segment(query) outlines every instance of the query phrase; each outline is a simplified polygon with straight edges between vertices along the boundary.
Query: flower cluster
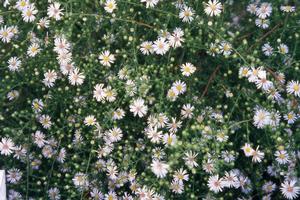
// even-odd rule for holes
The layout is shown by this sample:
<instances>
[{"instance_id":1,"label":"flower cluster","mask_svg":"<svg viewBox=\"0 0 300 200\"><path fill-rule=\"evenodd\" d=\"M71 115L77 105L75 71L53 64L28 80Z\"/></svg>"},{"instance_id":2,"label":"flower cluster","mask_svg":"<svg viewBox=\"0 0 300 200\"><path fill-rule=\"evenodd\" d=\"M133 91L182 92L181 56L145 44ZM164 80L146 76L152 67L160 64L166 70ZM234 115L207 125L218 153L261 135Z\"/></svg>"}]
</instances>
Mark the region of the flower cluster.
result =
<instances>
[{"instance_id":1,"label":"flower cluster","mask_svg":"<svg viewBox=\"0 0 300 200\"><path fill-rule=\"evenodd\" d=\"M75 199L107 200L228 199L288 199L300 199L300 125L300 83L299 72L300 66L299 1L226 1L216 0L194 1L175 0L171 1L153 0L98 0L94 1L66 0L1 0L0 5L0 41L1 45L0 90L0 166L6 171L7 199L48 199L52 200Z\"/></svg>"}]
</instances>

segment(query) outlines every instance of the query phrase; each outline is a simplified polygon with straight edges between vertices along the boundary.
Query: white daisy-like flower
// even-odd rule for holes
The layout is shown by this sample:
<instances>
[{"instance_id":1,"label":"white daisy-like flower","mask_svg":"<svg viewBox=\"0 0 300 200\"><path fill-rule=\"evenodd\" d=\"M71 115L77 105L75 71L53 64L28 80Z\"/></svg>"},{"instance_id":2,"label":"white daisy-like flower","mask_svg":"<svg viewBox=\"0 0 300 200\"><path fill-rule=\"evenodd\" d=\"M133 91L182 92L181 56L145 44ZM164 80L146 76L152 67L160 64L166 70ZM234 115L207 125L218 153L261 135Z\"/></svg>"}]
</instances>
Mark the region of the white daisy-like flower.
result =
<instances>
[{"instance_id":1,"label":"white daisy-like flower","mask_svg":"<svg viewBox=\"0 0 300 200\"><path fill-rule=\"evenodd\" d=\"M140 51L143 53L141 54L147 55L152 54L154 51L153 47L153 43L149 41L147 41L143 42L140 46Z\"/></svg>"},{"instance_id":2,"label":"white daisy-like flower","mask_svg":"<svg viewBox=\"0 0 300 200\"><path fill-rule=\"evenodd\" d=\"M198 166L198 163L196 161L198 154L199 153L195 153L192 151L187 151L189 152L185 152L184 155L183 160L184 158L185 163L188 167L193 168Z\"/></svg>"},{"instance_id":3,"label":"white daisy-like flower","mask_svg":"<svg viewBox=\"0 0 300 200\"><path fill-rule=\"evenodd\" d=\"M181 94L185 93L186 89L186 83L182 81L178 80L180 81L175 81L172 85L172 90L175 90L177 94Z\"/></svg>"},{"instance_id":4,"label":"white daisy-like flower","mask_svg":"<svg viewBox=\"0 0 300 200\"><path fill-rule=\"evenodd\" d=\"M151 164L151 169L154 174L159 178L164 178L167 174L168 173L169 165L162 161L161 161L154 159Z\"/></svg>"},{"instance_id":5,"label":"white daisy-like flower","mask_svg":"<svg viewBox=\"0 0 300 200\"><path fill-rule=\"evenodd\" d=\"M102 52L99 57L100 61L100 62L102 65L110 67L111 65L112 64L113 64L115 60L115 56L114 55L110 53L111 52L107 50L103 52Z\"/></svg>"},{"instance_id":6,"label":"white daisy-like flower","mask_svg":"<svg viewBox=\"0 0 300 200\"><path fill-rule=\"evenodd\" d=\"M262 46L262 50L264 54L264 55L269 56L271 56L273 53L273 49L274 51L273 47L271 47L269 43L267 43Z\"/></svg>"},{"instance_id":7,"label":"white daisy-like flower","mask_svg":"<svg viewBox=\"0 0 300 200\"><path fill-rule=\"evenodd\" d=\"M278 47L278 49L279 53L284 54L288 54L289 50L288 46L284 44L280 44Z\"/></svg>"},{"instance_id":8,"label":"white daisy-like flower","mask_svg":"<svg viewBox=\"0 0 300 200\"><path fill-rule=\"evenodd\" d=\"M156 6L159 1L160 0L141 0L142 3L146 3L146 8L152 7L152 8Z\"/></svg>"},{"instance_id":9,"label":"white daisy-like flower","mask_svg":"<svg viewBox=\"0 0 300 200\"><path fill-rule=\"evenodd\" d=\"M287 93L292 94L297 97L300 97L300 85L298 81L295 81L293 80L288 82L286 87Z\"/></svg>"},{"instance_id":10,"label":"white daisy-like flower","mask_svg":"<svg viewBox=\"0 0 300 200\"><path fill-rule=\"evenodd\" d=\"M15 148L14 142L9 138L4 137L4 138L1 139L0 146L0 151L1 155L2 155L8 156L13 153L13 151Z\"/></svg>"},{"instance_id":11,"label":"white daisy-like flower","mask_svg":"<svg viewBox=\"0 0 300 200\"><path fill-rule=\"evenodd\" d=\"M265 153L259 150L259 146L258 145L255 151L253 148L252 155L252 161L255 163L260 163L264 157L265 154L263 154Z\"/></svg>"},{"instance_id":12,"label":"white daisy-like flower","mask_svg":"<svg viewBox=\"0 0 300 200\"><path fill-rule=\"evenodd\" d=\"M269 3L265 3L267 2L263 3L262 3L258 9L257 7L256 14L259 18L264 19L270 16L272 12L272 5Z\"/></svg>"},{"instance_id":13,"label":"white daisy-like flower","mask_svg":"<svg viewBox=\"0 0 300 200\"><path fill-rule=\"evenodd\" d=\"M261 128L265 127L265 126L270 124L270 112L267 111L263 109L257 109L255 112L253 119L254 120L254 124L256 127Z\"/></svg>"},{"instance_id":14,"label":"white daisy-like flower","mask_svg":"<svg viewBox=\"0 0 300 200\"><path fill-rule=\"evenodd\" d=\"M180 66L181 70L181 71L184 76L189 76L195 72L196 71L196 67L192 64L190 63L186 63Z\"/></svg>"},{"instance_id":15,"label":"white daisy-like flower","mask_svg":"<svg viewBox=\"0 0 300 200\"><path fill-rule=\"evenodd\" d=\"M209 16L219 16L222 11L223 7L221 3L217 0L210 0L206 3L205 4L205 10L204 8L205 13Z\"/></svg>"},{"instance_id":16,"label":"white daisy-like flower","mask_svg":"<svg viewBox=\"0 0 300 200\"><path fill-rule=\"evenodd\" d=\"M82 85L84 81L85 77L83 73L80 73L78 68L76 68L69 74L68 78L71 85Z\"/></svg>"},{"instance_id":17,"label":"white daisy-like flower","mask_svg":"<svg viewBox=\"0 0 300 200\"><path fill-rule=\"evenodd\" d=\"M34 4L32 4L28 5L23 11L22 9L22 16L24 21L27 22L33 22L36 18L36 16L34 16L38 13L38 9L37 11L36 8Z\"/></svg>"},{"instance_id":18,"label":"white daisy-like flower","mask_svg":"<svg viewBox=\"0 0 300 200\"><path fill-rule=\"evenodd\" d=\"M21 63L20 59L16 57L11 57L8 61L9 67L8 65L9 70L14 72L15 71L19 71L19 70Z\"/></svg>"},{"instance_id":19,"label":"white daisy-like flower","mask_svg":"<svg viewBox=\"0 0 300 200\"><path fill-rule=\"evenodd\" d=\"M295 12L296 9L295 6L285 5L287 6L282 5L281 7L280 5L280 10L284 12L291 13L291 12Z\"/></svg>"},{"instance_id":20,"label":"white daisy-like flower","mask_svg":"<svg viewBox=\"0 0 300 200\"><path fill-rule=\"evenodd\" d=\"M243 147L241 148L244 152L245 156L248 157L252 156L253 151L254 151L252 147L249 145L251 144L245 143Z\"/></svg>"},{"instance_id":21,"label":"white daisy-like flower","mask_svg":"<svg viewBox=\"0 0 300 200\"><path fill-rule=\"evenodd\" d=\"M297 184L296 180L285 180L281 185L280 190L284 197L288 199L295 199L299 196L300 192L300 187L295 185Z\"/></svg>"},{"instance_id":22,"label":"white daisy-like flower","mask_svg":"<svg viewBox=\"0 0 300 200\"><path fill-rule=\"evenodd\" d=\"M41 124L43 127L43 128L48 129L52 126L51 117L48 115L41 115L38 119Z\"/></svg>"},{"instance_id":23,"label":"white daisy-like flower","mask_svg":"<svg viewBox=\"0 0 300 200\"><path fill-rule=\"evenodd\" d=\"M130 106L130 112L131 112L136 116L142 117L147 114L148 108L146 104L145 106L145 101L143 99L139 98L137 100L136 98Z\"/></svg>"},{"instance_id":24,"label":"white daisy-like flower","mask_svg":"<svg viewBox=\"0 0 300 200\"><path fill-rule=\"evenodd\" d=\"M57 80L58 76L56 71L52 70L48 70L44 75L43 83L48 87L53 87L56 80Z\"/></svg>"},{"instance_id":25,"label":"white daisy-like flower","mask_svg":"<svg viewBox=\"0 0 300 200\"><path fill-rule=\"evenodd\" d=\"M76 173L73 179L72 179L75 186L80 187L85 187L89 185L88 179L87 175L80 172L78 173Z\"/></svg>"},{"instance_id":26,"label":"white daisy-like flower","mask_svg":"<svg viewBox=\"0 0 300 200\"><path fill-rule=\"evenodd\" d=\"M27 55L31 57L34 57L41 51L40 46L38 43L32 43L29 47L27 51Z\"/></svg>"},{"instance_id":27,"label":"white daisy-like flower","mask_svg":"<svg viewBox=\"0 0 300 200\"><path fill-rule=\"evenodd\" d=\"M49 28L50 22L48 18L41 18L37 24L39 29L44 28Z\"/></svg>"},{"instance_id":28,"label":"white daisy-like flower","mask_svg":"<svg viewBox=\"0 0 300 200\"><path fill-rule=\"evenodd\" d=\"M94 87L93 96L96 100L96 101L100 102L104 102L105 98L106 98L106 94L104 86L104 84L98 84Z\"/></svg>"},{"instance_id":29,"label":"white daisy-like flower","mask_svg":"<svg viewBox=\"0 0 300 200\"><path fill-rule=\"evenodd\" d=\"M232 50L232 45L230 43L223 41L219 46L220 52L223 53L224 56L227 56L231 54L233 49Z\"/></svg>"},{"instance_id":30,"label":"white daisy-like flower","mask_svg":"<svg viewBox=\"0 0 300 200\"><path fill-rule=\"evenodd\" d=\"M16 3L15 7L20 11L22 11L27 8L30 4L29 0L18 0Z\"/></svg>"},{"instance_id":31,"label":"white daisy-like flower","mask_svg":"<svg viewBox=\"0 0 300 200\"><path fill-rule=\"evenodd\" d=\"M96 118L92 115L88 115L90 116L85 117L84 122L84 124L88 126L92 126L96 124Z\"/></svg>"},{"instance_id":32,"label":"white daisy-like flower","mask_svg":"<svg viewBox=\"0 0 300 200\"><path fill-rule=\"evenodd\" d=\"M63 11L64 10L60 8L61 4L59 2L55 2L51 4L50 4L47 9L47 14L49 18L53 18L57 21L61 20L62 16L64 15Z\"/></svg>"},{"instance_id":33,"label":"white daisy-like flower","mask_svg":"<svg viewBox=\"0 0 300 200\"><path fill-rule=\"evenodd\" d=\"M207 184L209 188L209 190L213 191L215 193L222 192L222 190L224 186L223 178L220 178L219 180L219 175L213 175L215 176L211 176L208 181L208 184Z\"/></svg>"},{"instance_id":34,"label":"white daisy-like flower","mask_svg":"<svg viewBox=\"0 0 300 200\"><path fill-rule=\"evenodd\" d=\"M286 164L290 162L290 159L288 153L284 150L279 150L275 152L276 160L279 164Z\"/></svg>"},{"instance_id":35,"label":"white daisy-like flower","mask_svg":"<svg viewBox=\"0 0 300 200\"><path fill-rule=\"evenodd\" d=\"M174 146L176 144L177 140L177 138L175 134L173 133L169 133L171 134L164 134L163 139L162 137L163 143L167 146Z\"/></svg>"},{"instance_id":36,"label":"white daisy-like flower","mask_svg":"<svg viewBox=\"0 0 300 200\"><path fill-rule=\"evenodd\" d=\"M47 142L45 139L45 134L38 130L38 131L35 132L33 136L34 143L40 148L44 146Z\"/></svg>"},{"instance_id":37,"label":"white daisy-like flower","mask_svg":"<svg viewBox=\"0 0 300 200\"><path fill-rule=\"evenodd\" d=\"M8 92L7 96L8 100L12 101L13 100L18 98L20 94L17 90L13 90L9 92Z\"/></svg>"},{"instance_id":38,"label":"white daisy-like flower","mask_svg":"<svg viewBox=\"0 0 300 200\"><path fill-rule=\"evenodd\" d=\"M0 39L3 41L1 42L8 43L9 43L14 36L14 34L11 27L9 27L3 26L5 27L1 27L0 32Z\"/></svg>"},{"instance_id":39,"label":"white daisy-like flower","mask_svg":"<svg viewBox=\"0 0 300 200\"><path fill-rule=\"evenodd\" d=\"M255 20L255 22L256 26L263 29L267 29L268 28L270 24L270 20L268 19L263 19L259 18Z\"/></svg>"},{"instance_id":40,"label":"white daisy-like flower","mask_svg":"<svg viewBox=\"0 0 300 200\"><path fill-rule=\"evenodd\" d=\"M183 22L187 22L189 23L194 20L194 14L195 14L193 9L187 6L184 6L180 11L179 16L180 20L181 18Z\"/></svg>"},{"instance_id":41,"label":"white daisy-like flower","mask_svg":"<svg viewBox=\"0 0 300 200\"><path fill-rule=\"evenodd\" d=\"M162 37L158 38L155 42L154 40L153 49L156 54L158 54L163 55L169 50L170 46L168 42L167 42L165 38Z\"/></svg>"},{"instance_id":42,"label":"white daisy-like flower","mask_svg":"<svg viewBox=\"0 0 300 200\"><path fill-rule=\"evenodd\" d=\"M289 113L284 115L284 119L289 123L287 124L292 124L297 120L299 116L297 115L292 111L290 112Z\"/></svg>"},{"instance_id":43,"label":"white daisy-like flower","mask_svg":"<svg viewBox=\"0 0 300 200\"><path fill-rule=\"evenodd\" d=\"M113 13L114 10L117 9L117 5L115 0L106 0L105 5L104 3L104 8L106 12L111 13Z\"/></svg>"}]
</instances>

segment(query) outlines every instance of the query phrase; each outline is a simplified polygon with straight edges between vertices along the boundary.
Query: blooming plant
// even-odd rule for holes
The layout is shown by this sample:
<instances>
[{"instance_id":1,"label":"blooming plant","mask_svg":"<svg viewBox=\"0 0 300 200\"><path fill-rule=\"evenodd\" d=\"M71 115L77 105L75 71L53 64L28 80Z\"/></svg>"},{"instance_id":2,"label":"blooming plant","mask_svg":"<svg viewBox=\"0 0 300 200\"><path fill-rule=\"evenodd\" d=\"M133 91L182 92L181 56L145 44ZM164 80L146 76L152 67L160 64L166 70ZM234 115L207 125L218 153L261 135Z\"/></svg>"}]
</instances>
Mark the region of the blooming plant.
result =
<instances>
[{"instance_id":1,"label":"blooming plant","mask_svg":"<svg viewBox=\"0 0 300 200\"><path fill-rule=\"evenodd\" d=\"M8 200L48 199L52 200L77 199L111 200L216 199L300 199L300 74L299 70L300 64L300 20L299 1L264 0L197 0L191 1L181 0L0 0L0 85L0 167L6 171L7 195Z\"/></svg>"}]
</instances>

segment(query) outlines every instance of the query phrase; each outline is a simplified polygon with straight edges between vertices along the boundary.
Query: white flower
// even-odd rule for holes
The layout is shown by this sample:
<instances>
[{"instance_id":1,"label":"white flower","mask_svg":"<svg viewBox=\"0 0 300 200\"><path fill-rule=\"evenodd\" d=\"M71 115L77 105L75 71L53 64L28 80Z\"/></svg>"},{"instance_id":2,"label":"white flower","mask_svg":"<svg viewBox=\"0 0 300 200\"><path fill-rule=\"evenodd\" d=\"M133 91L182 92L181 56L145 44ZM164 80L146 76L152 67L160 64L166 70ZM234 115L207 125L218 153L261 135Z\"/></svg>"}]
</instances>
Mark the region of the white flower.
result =
<instances>
[{"instance_id":1,"label":"white flower","mask_svg":"<svg viewBox=\"0 0 300 200\"><path fill-rule=\"evenodd\" d=\"M173 133L169 133L171 134L164 134L163 139L163 143L168 146L174 146L176 144L177 140L177 138L175 134Z\"/></svg>"},{"instance_id":2,"label":"white flower","mask_svg":"<svg viewBox=\"0 0 300 200\"><path fill-rule=\"evenodd\" d=\"M256 162L260 163L264 157L264 153L262 152L258 149L259 147L258 145L255 151L254 149L252 152L252 160L255 164Z\"/></svg>"},{"instance_id":3,"label":"white flower","mask_svg":"<svg viewBox=\"0 0 300 200\"><path fill-rule=\"evenodd\" d=\"M270 113L267 111L263 109L257 109L255 112L254 119L253 117L254 123L254 125L259 128L261 128L265 127L265 126L270 124Z\"/></svg>"},{"instance_id":4,"label":"white flower","mask_svg":"<svg viewBox=\"0 0 300 200\"><path fill-rule=\"evenodd\" d=\"M263 19L259 18L255 20L255 22L256 26L263 29L267 29L268 28L270 24L270 20L268 19Z\"/></svg>"},{"instance_id":5,"label":"white flower","mask_svg":"<svg viewBox=\"0 0 300 200\"><path fill-rule=\"evenodd\" d=\"M18 183L21 180L22 176L23 173L19 171L21 170L14 168L13 168L9 170L8 169L8 174L6 175L7 179L8 182L14 184Z\"/></svg>"},{"instance_id":6,"label":"white flower","mask_svg":"<svg viewBox=\"0 0 300 200\"><path fill-rule=\"evenodd\" d=\"M205 8L204 10L207 15L212 16L219 16L222 11L222 4L217 0L209 0L208 3L205 3Z\"/></svg>"},{"instance_id":7,"label":"white flower","mask_svg":"<svg viewBox=\"0 0 300 200\"><path fill-rule=\"evenodd\" d=\"M159 143L162 137L162 131L158 131L156 126L154 127L150 127L145 130L145 132L147 136L151 141L151 142L155 143Z\"/></svg>"},{"instance_id":8,"label":"white flower","mask_svg":"<svg viewBox=\"0 0 300 200\"><path fill-rule=\"evenodd\" d=\"M52 118L48 115L42 115L38 118L40 123L42 124L43 128L48 129L50 128L52 124L51 119Z\"/></svg>"},{"instance_id":9,"label":"white flower","mask_svg":"<svg viewBox=\"0 0 300 200\"><path fill-rule=\"evenodd\" d=\"M224 187L233 188L238 188L239 186L238 182L237 173L233 170L232 170L229 172L226 171L225 173L225 177L223 179L223 183Z\"/></svg>"},{"instance_id":10,"label":"white flower","mask_svg":"<svg viewBox=\"0 0 300 200\"><path fill-rule=\"evenodd\" d=\"M75 186L80 187L84 187L88 186L88 179L86 174L80 173L76 173L73 179L72 179Z\"/></svg>"},{"instance_id":11,"label":"white flower","mask_svg":"<svg viewBox=\"0 0 300 200\"><path fill-rule=\"evenodd\" d=\"M84 81L85 77L83 73L80 73L78 68L74 68L76 69L72 70L72 72L70 73L68 78L70 83L72 84L70 85L82 85Z\"/></svg>"},{"instance_id":12,"label":"white flower","mask_svg":"<svg viewBox=\"0 0 300 200\"><path fill-rule=\"evenodd\" d=\"M61 35L63 36L55 36L54 42L55 48L54 46L54 51L59 54L66 53L68 53L70 51L71 45L66 39L65 36Z\"/></svg>"},{"instance_id":13,"label":"white flower","mask_svg":"<svg viewBox=\"0 0 300 200\"><path fill-rule=\"evenodd\" d=\"M178 80L180 81L175 81L172 85L172 90L173 90L177 91L174 93L181 94L185 93L186 89L186 83L182 81Z\"/></svg>"},{"instance_id":14,"label":"white flower","mask_svg":"<svg viewBox=\"0 0 300 200\"><path fill-rule=\"evenodd\" d=\"M193 168L198 166L198 163L196 162L196 158L198 154L199 153L195 153L191 151L187 151L189 152L185 152L185 154L183 155L185 155L183 159L184 159L185 163L188 167Z\"/></svg>"},{"instance_id":15,"label":"white flower","mask_svg":"<svg viewBox=\"0 0 300 200\"><path fill-rule=\"evenodd\" d=\"M291 13L291 12L295 12L296 8L295 10L295 6L288 6L290 5L282 6L284 5L280 6L280 10L284 12Z\"/></svg>"},{"instance_id":16,"label":"white flower","mask_svg":"<svg viewBox=\"0 0 300 200\"><path fill-rule=\"evenodd\" d=\"M1 38L2 42L7 43L9 43L13 37L14 35L14 34L11 27L9 27L3 26L5 27L1 27L0 32L0 40Z\"/></svg>"},{"instance_id":17,"label":"white flower","mask_svg":"<svg viewBox=\"0 0 300 200\"><path fill-rule=\"evenodd\" d=\"M276 160L279 164L286 164L290 162L290 160L289 156L285 150L279 150L275 152Z\"/></svg>"},{"instance_id":18,"label":"white flower","mask_svg":"<svg viewBox=\"0 0 300 200\"><path fill-rule=\"evenodd\" d=\"M181 18L183 22L188 22L188 23L192 21L193 21L194 18L193 15L194 17L194 13L193 9L187 6L183 6L185 7L181 8L179 15L179 18Z\"/></svg>"},{"instance_id":19,"label":"white flower","mask_svg":"<svg viewBox=\"0 0 300 200\"><path fill-rule=\"evenodd\" d=\"M286 87L287 93L292 94L293 94L297 97L300 97L300 85L298 81L292 81L294 80L288 82Z\"/></svg>"},{"instance_id":20,"label":"white flower","mask_svg":"<svg viewBox=\"0 0 300 200\"><path fill-rule=\"evenodd\" d=\"M300 192L300 187L298 186L296 186L296 180L290 180L292 181L285 180L283 184L282 182L281 185L280 190L284 197L288 199L295 199L299 196Z\"/></svg>"},{"instance_id":21,"label":"white flower","mask_svg":"<svg viewBox=\"0 0 300 200\"><path fill-rule=\"evenodd\" d=\"M11 90L13 91L8 92L7 96L8 100L12 101L13 100L19 97L20 93L16 90Z\"/></svg>"},{"instance_id":22,"label":"white flower","mask_svg":"<svg viewBox=\"0 0 300 200\"><path fill-rule=\"evenodd\" d=\"M47 14L49 17L50 18L54 18L56 21L61 20L62 16L64 15L63 13L63 9L60 8L60 4L61 5L59 2L55 2L51 4L50 4L47 9Z\"/></svg>"},{"instance_id":23,"label":"white flower","mask_svg":"<svg viewBox=\"0 0 300 200\"><path fill-rule=\"evenodd\" d=\"M262 70L258 73L258 74L257 78L255 82L258 89L260 89L260 88L264 90L265 91L269 90L269 89L273 88L273 82L270 81L266 79L266 71Z\"/></svg>"},{"instance_id":24,"label":"white flower","mask_svg":"<svg viewBox=\"0 0 300 200\"><path fill-rule=\"evenodd\" d=\"M104 8L106 12L111 13L117 8L117 5L115 0L106 0L104 7L105 6Z\"/></svg>"},{"instance_id":25,"label":"white flower","mask_svg":"<svg viewBox=\"0 0 300 200\"><path fill-rule=\"evenodd\" d=\"M159 1L160 0L141 0L141 2L146 2L146 8L152 7L152 8L156 6Z\"/></svg>"},{"instance_id":26,"label":"white flower","mask_svg":"<svg viewBox=\"0 0 300 200\"><path fill-rule=\"evenodd\" d=\"M267 43L262 46L262 50L264 54L264 55L269 56L271 56L273 53L273 48L269 45L271 44Z\"/></svg>"},{"instance_id":27,"label":"white flower","mask_svg":"<svg viewBox=\"0 0 300 200\"><path fill-rule=\"evenodd\" d=\"M195 108L195 107L190 104L187 104L183 105L183 106L181 110L181 115L183 118L187 118L191 119L193 116L193 112Z\"/></svg>"},{"instance_id":28,"label":"white flower","mask_svg":"<svg viewBox=\"0 0 300 200\"><path fill-rule=\"evenodd\" d=\"M35 15L39 12L35 9L37 8L33 5L35 4L31 4L29 5L23 10L22 11L22 16L24 21L27 22L33 22L36 18L36 16Z\"/></svg>"},{"instance_id":29,"label":"white flower","mask_svg":"<svg viewBox=\"0 0 300 200\"><path fill-rule=\"evenodd\" d=\"M98 84L94 87L93 96L96 100L96 101L101 102L99 101L103 102L104 102L104 101L106 97L106 93L104 89L104 84Z\"/></svg>"},{"instance_id":30,"label":"white flower","mask_svg":"<svg viewBox=\"0 0 300 200\"><path fill-rule=\"evenodd\" d=\"M147 41L143 42L140 46L140 51L143 53L141 54L148 55L154 52L153 45L153 43L149 41Z\"/></svg>"},{"instance_id":31,"label":"white flower","mask_svg":"<svg viewBox=\"0 0 300 200\"><path fill-rule=\"evenodd\" d=\"M184 76L189 76L195 72L196 71L196 67L192 64L190 63L186 63L182 65L181 66L181 71Z\"/></svg>"},{"instance_id":32,"label":"white flower","mask_svg":"<svg viewBox=\"0 0 300 200\"><path fill-rule=\"evenodd\" d=\"M1 155L9 156L9 155L13 153L13 151L15 148L13 141L9 138L4 137L4 138L1 139L0 146L0 151Z\"/></svg>"},{"instance_id":33,"label":"white flower","mask_svg":"<svg viewBox=\"0 0 300 200\"><path fill-rule=\"evenodd\" d=\"M226 42L221 42L221 44L219 46L220 52L223 53L224 56L227 56L231 54L232 52L232 45L230 43Z\"/></svg>"},{"instance_id":34,"label":"white flower","mask_svg":"<svg viewBox=\"0 0 300 200\"><path fill-rule=\"evenodd\" d=\"M208 181L208 184L209 190L213 191L215 193L222 192L222 190L224 186L223 178L220 178L219 180L219 175L213 175L215 176L211 176Z\"/></svg>"},{"instance_id":35,"label":"white flower","mask_svg":"<svg viewBox=\"0 0 300 200\"><path fill-rule=\"evenodd\" d=\"M135 100L134 100L132 104L130 106L130 113L131 111L134 115L135 116L144 117L142 116L146 115L147 111L148 111L148 107L145 105L144 105L145 103L143 99L139 98Z\"/></svg>"},{"instance_id":36,"label":"white flower","mask_svg":"<svg viewBox=\"0 0 300 200\"><path fill-rule=\"evenodd\" d=\"M102 65L110 67L111 65L112 64L113 64L115 60L115 56L114 55L110 53L111 52L107 50L103 52L102 52L99 57L100 61L100 62Z\"/></svg>"},{"instance_id":37,"label":"white flower","mask_svg":"<svg viewBox=\"0 0 300 200\"><path fill-rule=\"evenodd\" d=\"M20 11L22 11L27 8L30 4L29 0L18 0L16 3L15 7Z\"/></svg>"},{"instance_id":38,"label":"white flower","mask_svg":"<svg viewBox=\"0 0 300 200\"><path fill-rule=\"evenodd\" d=\"M171 47L176 48L182 46L183 41L184 43L184 37L183 39L184 31L183 33L182 29L178 28L176 28L172 34L173 35L169 35L168 38L168 39L170 46L173 46Z\"/></svg>"},{"instance_id":39,"label":"white flower","mask_svg":"<svg viewBox=\"0 0 300 200\"><path fill-rule=\"evenodd\" d=\"M284 119L287 120L288 124L292 124L297 120L299 116L297 115L292 111L288 113L289 114L284 115Z\"/></svg>"},{"instance_id":40,"label":"white flower","mask_svg":"<svg viewBox=\"0 0 300 200\"><path fill-rule=\"evenodd\" d=\"M57 80L58 76L57 77L57 72L56 72L53 70L48 70L44 75L43 83L48 87L53 87L56 80Z\"/></svg>"},{"instance_id":41,"label":"white flower","mask_svg":"<svg viewBox=\"0 0 300 200\"><path fill-rule=\"evenodd\" d=\"M270 3L262 3L258 9L256 10L256 14L259 18L264 19L270 16L272 12L272 7Z\"/></svg>"},{"instance_id":42,"label":"white flower","mask_svg":"<svg viewBox=\"0 0 300 200\"><path fill-rule=\"evenodd\" d=\"M249 4L247 7L247 11L251 13L251 14L255 14L257 9L257 5L253 3Z\"/></svg>"},{"instance_id":43,"label":"white flower","mask_svg":"<svg viewBox=\"0 0 300 200\"><path fill-rule=\"evenodd\" d=\"M8 61L9 66L8 67L10 71L18 71L21 64L21 60L20 62L19 58L15 57L11 57Z\"/></svg>"},{"instance_id":44,"label":"white flower","mask_svg":"<svg viewBox=\"0 0 300 200\"><path fill-rule=\"evenodd\" d=\"M154 50L156 54L164 55L169 49L170 48L169 44L166 40L165 38L162 37L158 38L155 42L154 40L153 49Z\"/></svg>"},{"instance_id":45,"label":"white flower","mask_svg":"<svg viewBox=\"0 0 300 200\"><path fill-rule=\"evenodd\" d=\"M90 116L85 117L84 122L84 124L88 126L92 126L96 124L96 118L92 115L88 115Z\"/></svg>"},{"instance_id":46,"label":"white flower","mask_svg":"<svg viewBox=\"0 0 300 200\"><path fill-rule=\"evenodd\" d=\"M241 149L243 150L246 157L252 156L253 151L254 151L250 145L251 144L246 143L245 144Z\"/></svg>"},{"instance_id":47,"label":"white flower","mask_svg":"<svg viewBox=\"0 0 300 200\"><path fill-rule=\"evenodd\" d=\"M177 181L173 179L171 184L170 188L172 191L173 192L178 194L182 194L184 190L184 186L182 181L180 182L181 181Z\"/></svg>"},{"instance_id":48,"label":"white flower","mask_svg":"<svg viewBox=\"0 0 300 200\"><path fill-rule=\"evenodd\" d=\"M33 134L34 143L40 148L44 146L47 141L46 142L45 137L44 133L43 133L40 131L36 131L34 135Z\"/></svg>"},{"instance_id":49,"label":"white flower","mask_svg":"<svg viewBox=\"0 0 300 200\"><path fill-rule=\"evenodd\" d=\"M173 175L173 179L176 181L181 182L190 180L189 179L189 174L188 176L187 171L181 168L180 169L175 171Z\"/></svg>"},{"instance_id":50,"label":"white flower","mask_svg":"<svg viewBox=\"0 0 300 200\"><path fill-rule=\"evenodd\" d=\"M49 28L50 20L49 22L48 18L41 18L37 24L39 29L42 28Z\"/></svg>"},{"instance_id":51,"label":"white flower","mask_svg":"<svg viewBox=\"0 0 300 200\"><path fill-rule=\"evenodd\" d=\"M123 135L122 132L123 131L119 128L117 127L113 127L115 128L109 130L109 131L106 132L106 136L107 135L110 142L116 142L121 140Z\"/></svg>"},{"instance_id":52,"label":"white flower","mask_svg":"<svg viewBox=\"0 0 300 200\"><path fill-rule=\"evenodd\" d=\"M27 53L30 57L34 57L35 56L40 52L40 48L39 44L35 43L32 43L29 47L27 51Z\"/></svg>"},{"instance_id":53,"label":"white flower","mask_svg":"<svg viewBox=\"0 0 300 200\"><path fill-rule=\"evenodd\" d=\"M169 165L162 161L156 160L154 159L151 164L151 169L154 174L159 178L163 178L167 175L169 167Z\"/></svg>"},{"instance_id":54,"label":"white flower","mask_svg":"<svg viewBox=\"0 0 300 200\"><path fill-rule=\"evenodd\" d=\"M289 51L289 50L288 46L284 44L280 44L278 47L278 49L279 53L283 54L287 54Z\"/></svg>"}]
</instances>

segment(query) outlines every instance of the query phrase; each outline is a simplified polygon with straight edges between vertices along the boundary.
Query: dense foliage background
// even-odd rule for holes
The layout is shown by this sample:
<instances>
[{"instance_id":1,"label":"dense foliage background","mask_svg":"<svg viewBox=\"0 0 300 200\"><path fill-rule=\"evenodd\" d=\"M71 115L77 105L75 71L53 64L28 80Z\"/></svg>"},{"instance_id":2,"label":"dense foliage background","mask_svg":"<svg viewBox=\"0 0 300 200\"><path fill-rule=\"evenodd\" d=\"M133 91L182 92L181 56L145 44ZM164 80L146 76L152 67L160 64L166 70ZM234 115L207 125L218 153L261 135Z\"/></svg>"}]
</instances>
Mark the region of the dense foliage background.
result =
<instances>
[{"instance_id":1,"label":"dense foliage background","mask_svg":"<svg viewBox=\"0 0 300 200\"><path fill-rule=\"evenodd\" d=\"M9 199L131 199L279 199L296 199L300 192L299 183L300 136L299 121L299 89L290 84L299 84L299 40L300 14L298 1L209 1L168 1L148 0L154 4L147 7L145 2L137 0L115 0L116 9L107 8L109 1L90 0L24 1L28 6L16 8L22 1L2 0L0 23L1 50L0 55L0 140L0 167L6 170L8 195ZM26 22L26 13L31 4L38 10L33 21ZM204 12L212 4L221 4L221 13L211 14ZM159 38L164 42L166 52L160 53L153 49ZM173 86L177 80L186 84L186 91L176 92ZM182 168L188 176L188 180L178 180L175 172ZM290 181L295 181L293 198L284 189ZM262 17L259 8L264 5L270 6L272 10L268 15ZM153 41L147 56L141 49L145 41ZM106 50L115 56L107 58L110 64L105 63L101 57ZM95 94L96 84L105 84L103 94ZM74 66L80 71L83 83L74 78ZM234 182L230 186L226 172L234 173ZM196 70L184 70L182 66L190 62ZM159 141L154 142L149 135L160 132ZM247 143L251 146L249 157L242 149ZM16 56L22 63L18 66L9 60ZM186 160L196 155L195 161L197 165L190 165ZM172 34L181 39L180 44L170 40ZM260 80L272 82L262 87L258 86ZM258 146L260 155L258 161L253 158ZM60 3L56 12L51 11L51 5ZM4 150L8 139L12 141L8 148L11 152ZM219 187L211 183L216 174ZM267 43L274 49L268 52L264 48ZM295 10L288 12L288 8L282 9L287 5L293 6ZM287 115L294 112L292 123ZM87 116L93 116L96 121L88 121ZM250 5L257 7L251 15ZM65 73L66 64L73 68ZM155 166L155 161L168 165ZM30 47L37 43L39 51ZM6 29L9 34L14 33L10 38L4 33ZM172 91L176 93L174 100L170 96ZM258 116L258 111L264 111L264 116ZM176 131L171 128L174 124L179 127ZM118 139L118 128L123 132ZM138 106L136 99L144 101ZM120 108L124 115L116 113ZM46 20L48 25L43 24L42 18ZM58 45L63 44L69 48L63 48ZM262 77L254 73L257 69ZM275 189L267 188L266 183Z\"/></svg>"}]
</instances>

